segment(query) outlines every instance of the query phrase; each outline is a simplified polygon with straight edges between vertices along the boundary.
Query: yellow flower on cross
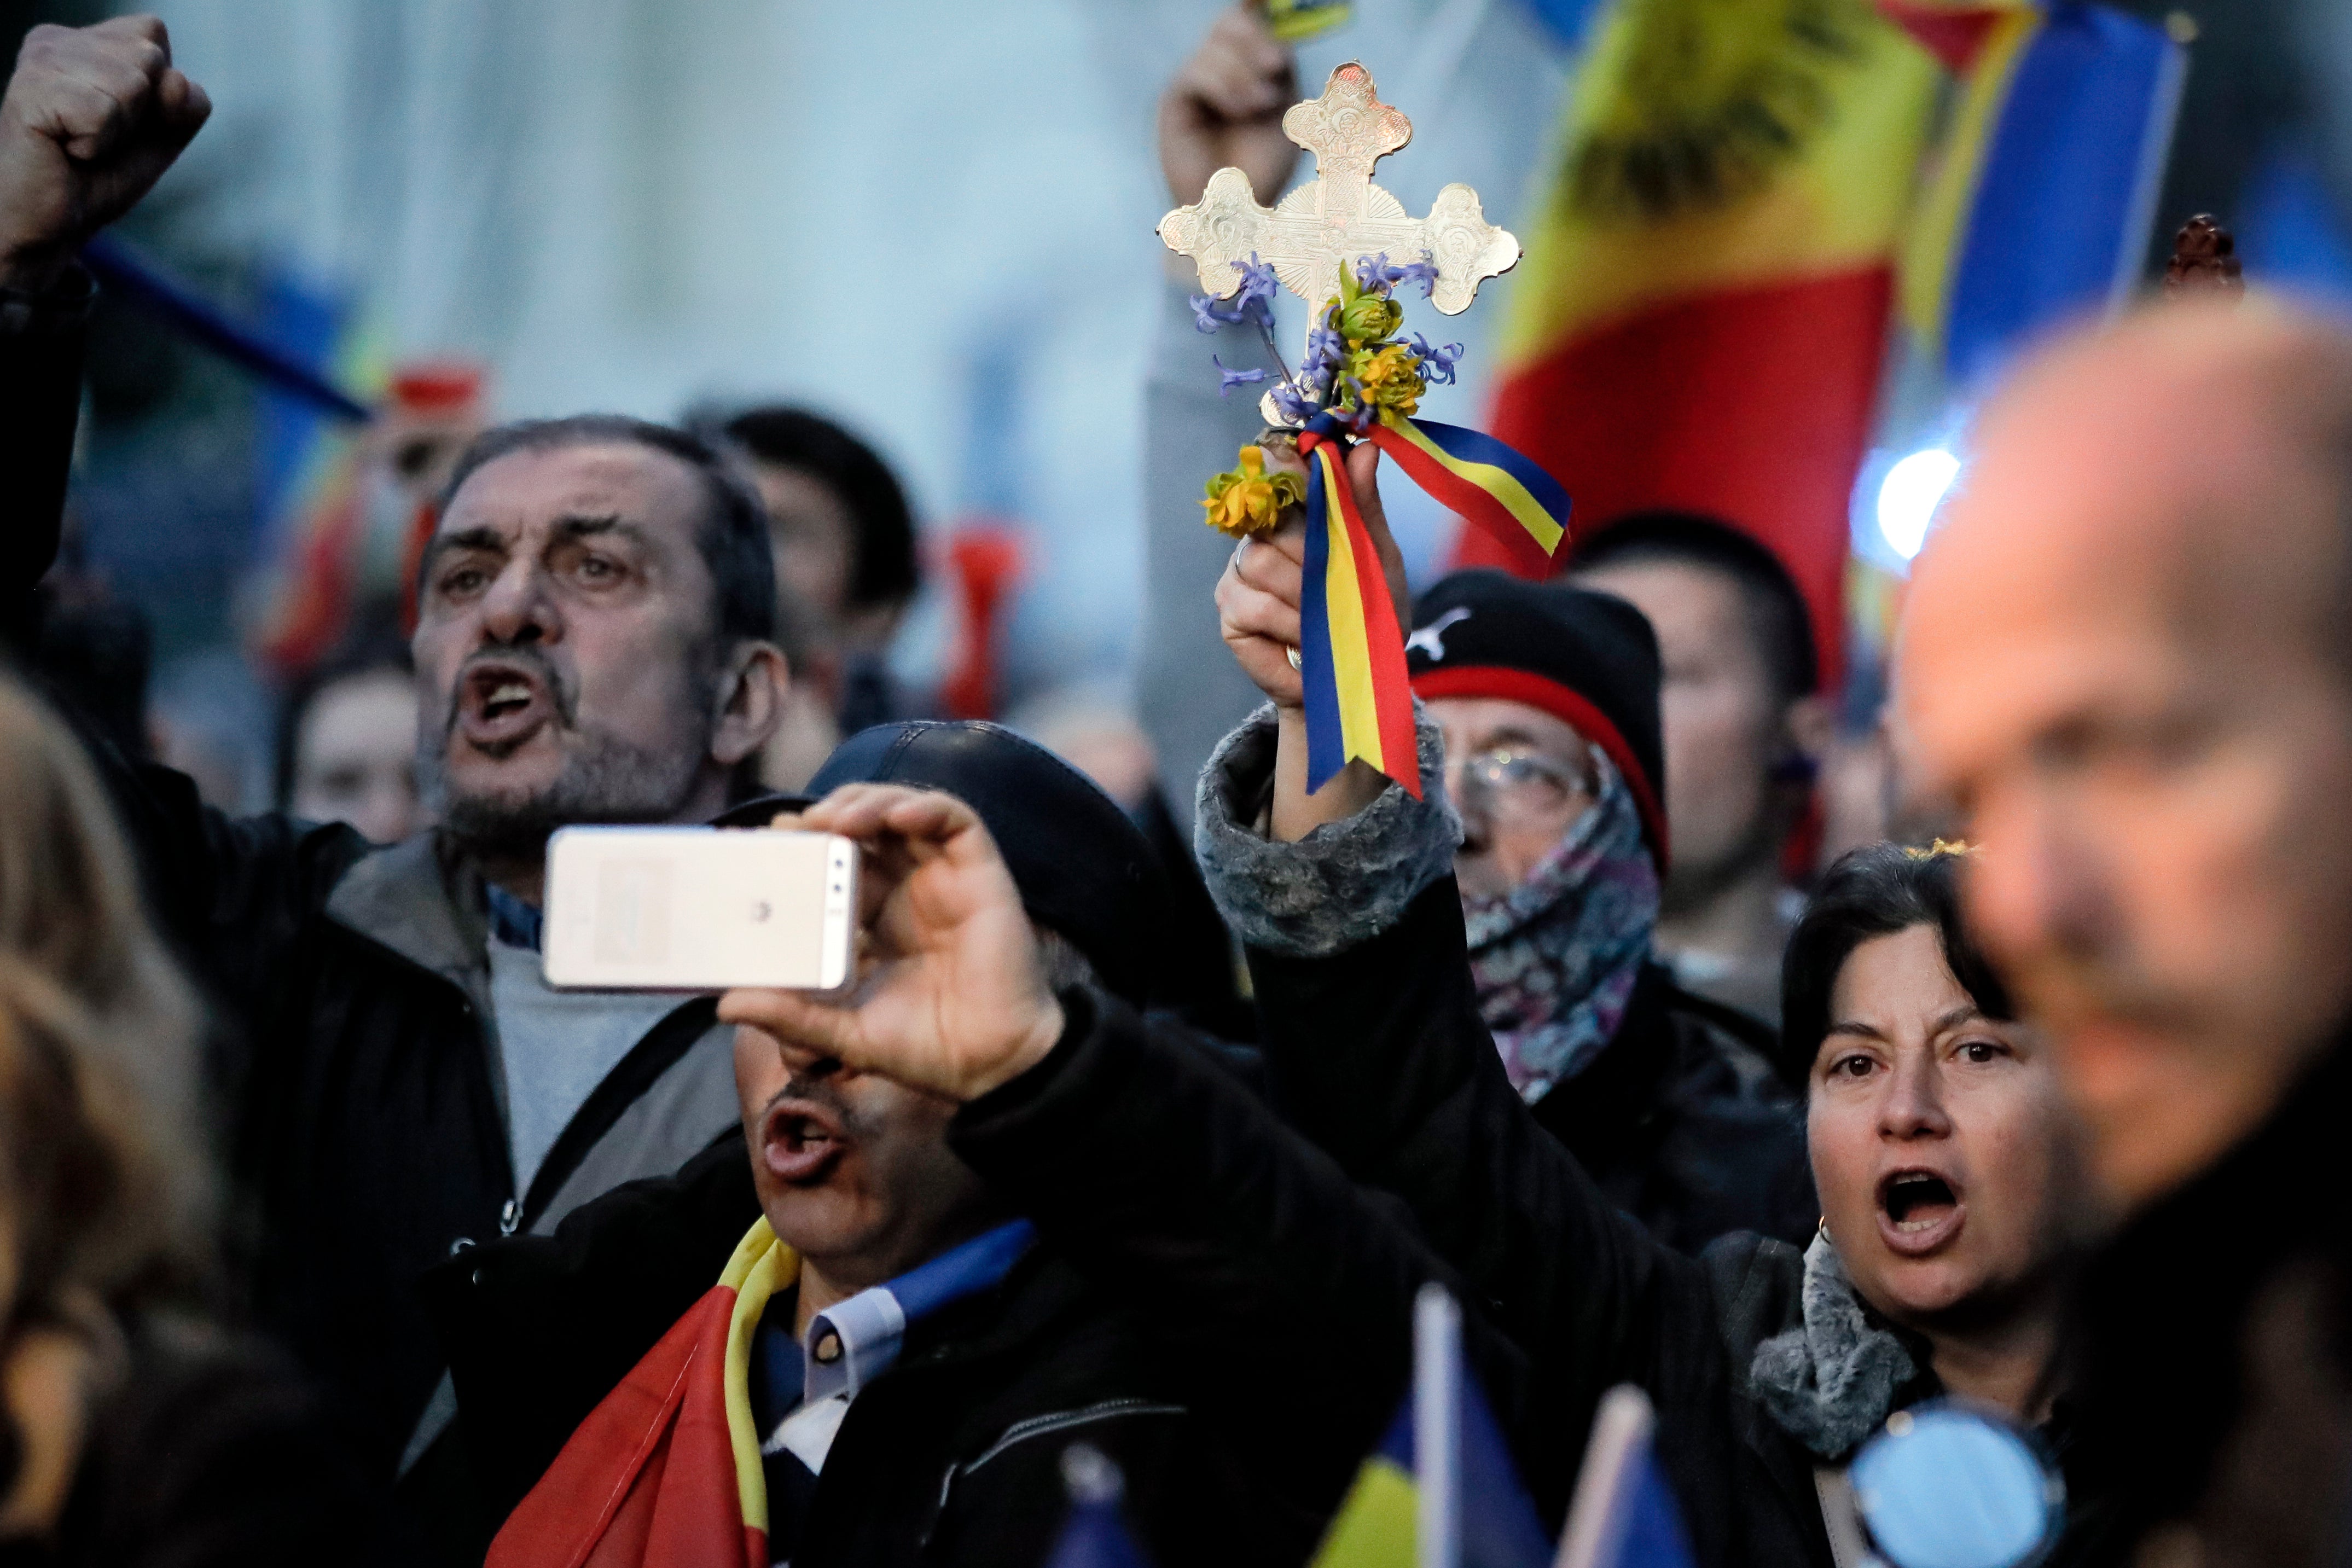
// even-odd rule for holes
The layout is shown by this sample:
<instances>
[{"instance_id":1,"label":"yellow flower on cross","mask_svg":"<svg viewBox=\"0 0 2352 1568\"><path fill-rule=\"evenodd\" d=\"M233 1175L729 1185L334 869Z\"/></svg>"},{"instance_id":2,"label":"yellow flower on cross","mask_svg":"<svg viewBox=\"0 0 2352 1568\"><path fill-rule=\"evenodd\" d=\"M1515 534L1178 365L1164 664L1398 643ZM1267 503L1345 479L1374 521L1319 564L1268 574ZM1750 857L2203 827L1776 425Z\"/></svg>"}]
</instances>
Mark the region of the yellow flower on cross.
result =
<instances>
[{"instance_id":1,"label":"yellow flower on cross","mask_svg":"<svg viewBox=\"0 0 2352 1568\"><path fill-rule=\"evenodd\" d=\"M1208 525L1236 538L1244 538L1269 531L1278 524L1284 508L1305 505L1305 483L1296 472L1266 470L1264 449L1252 444L1239 448L1239 468L1218 474L1207 481L1203 503Z\"/></svg>"}]
</instances>

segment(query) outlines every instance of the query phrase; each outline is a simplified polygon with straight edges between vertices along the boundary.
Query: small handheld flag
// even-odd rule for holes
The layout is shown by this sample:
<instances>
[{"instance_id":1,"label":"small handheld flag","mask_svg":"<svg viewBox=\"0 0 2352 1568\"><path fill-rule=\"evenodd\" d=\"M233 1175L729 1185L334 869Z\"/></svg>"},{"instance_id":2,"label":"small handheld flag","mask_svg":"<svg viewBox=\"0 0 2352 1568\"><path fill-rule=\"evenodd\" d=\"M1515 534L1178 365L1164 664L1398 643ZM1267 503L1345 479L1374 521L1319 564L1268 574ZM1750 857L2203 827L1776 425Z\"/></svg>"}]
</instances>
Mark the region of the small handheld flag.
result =
<instances>
[{"instance_id":1,"label":"small handheld flag","mask_svg":"<svg viewBox=\"0 0 2352 1568\"><path fill-rule=\"evenodd\" d=\"M1498 1426L1460 1355L1460 1308L1440 1286L1425 1285L1416 1303L1414 1384L1381 1446L1367 1460L1313 1561L1312 1568L1544 1568L1551 1553Z\"/></svg>"},{"instance_id":2,"label":"small handheld flag","mask_svg":"<svg viewBox=\"0 0 2352 1568\"><path fill-rule=\"evenodd\" d=\"M1654 1447L1654 1413L1646 1394L1630 1384L1610 1389L1601 1403L1558 1556L1556 1568L1691 1568L1694 1561L1677 1504L1657 1464Z\"/></svg>"}]
</instances>

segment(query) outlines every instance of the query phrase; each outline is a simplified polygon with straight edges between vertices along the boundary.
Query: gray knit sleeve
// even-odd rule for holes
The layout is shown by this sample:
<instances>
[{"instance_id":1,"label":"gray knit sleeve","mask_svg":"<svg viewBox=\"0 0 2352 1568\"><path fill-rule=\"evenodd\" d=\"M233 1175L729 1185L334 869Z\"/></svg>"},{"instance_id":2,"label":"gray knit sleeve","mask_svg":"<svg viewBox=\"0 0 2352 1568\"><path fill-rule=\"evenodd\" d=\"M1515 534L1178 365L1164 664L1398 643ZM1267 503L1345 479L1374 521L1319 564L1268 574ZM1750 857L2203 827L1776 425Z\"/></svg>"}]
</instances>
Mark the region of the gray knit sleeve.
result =
<instances>
[{"instance_id":1,"label":"gray knit sleeve","mask_svg":"<svg viewBox=\"0 0 2352 1568\"><path fill-rule=\"evenodd\" d=\"M1460 817L1444 793L1442 735L1415 701L1416 742L1425 798L1417 801L1392 782L1356 816L1318 827L1297 843L1273 842L1265 834L1277 734L1274 707L1266 704L1221 743L1201 775L1195 811L1194 847L1210 892L1229 926L1245 944L1288 956L1324 957L1362 943L1393 925L1418 893L1449 871L1462 835Z\"/></svg>"}]
</instances>

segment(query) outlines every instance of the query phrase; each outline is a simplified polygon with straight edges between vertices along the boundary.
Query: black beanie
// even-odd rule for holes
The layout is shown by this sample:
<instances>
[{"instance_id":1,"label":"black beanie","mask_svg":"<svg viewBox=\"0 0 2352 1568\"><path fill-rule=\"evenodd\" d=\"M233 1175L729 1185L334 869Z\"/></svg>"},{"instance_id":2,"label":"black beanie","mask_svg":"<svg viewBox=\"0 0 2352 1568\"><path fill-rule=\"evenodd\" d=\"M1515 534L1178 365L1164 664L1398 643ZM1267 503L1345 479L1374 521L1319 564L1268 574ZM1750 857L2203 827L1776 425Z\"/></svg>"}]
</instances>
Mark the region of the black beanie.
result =
<instances>
[{"instance_id":1,"label":"black beanie","mask_svg":"<svg viewBox=\"0 0 2352 1568\"><path fill-rule=\"evenodd\" d=\"M908 721L871 727L842 742L807 784L812 800L851 783L893 784L934 789L954 795L974 808L995 841L1032 919L1066 940L1086 958L1105 988L1140 1007L1147 999L1153 943L1161 930L1168 890L1150 844L1123 810L1093 782L1054 753L1001 726L979 721Z\"/></svg>"},{"instance_id":2,"label":"black beanie","mask_svg":"<svg viewBox=\"0 0 2352 1568\"><path fill-rule=\"evenodd\" d=\"M1659 700L1660 659L1654 630L1638 608L1613 595L1557 583L1532 583L1488 569L1456 573L1438 582L1418 600L1406 659L1414 693L1424 700L1449 697L1504 699L1528 704L1564 721L1605 752L1625 779L1662 877L1669 861Z\"/></svg>"}]
</instances>

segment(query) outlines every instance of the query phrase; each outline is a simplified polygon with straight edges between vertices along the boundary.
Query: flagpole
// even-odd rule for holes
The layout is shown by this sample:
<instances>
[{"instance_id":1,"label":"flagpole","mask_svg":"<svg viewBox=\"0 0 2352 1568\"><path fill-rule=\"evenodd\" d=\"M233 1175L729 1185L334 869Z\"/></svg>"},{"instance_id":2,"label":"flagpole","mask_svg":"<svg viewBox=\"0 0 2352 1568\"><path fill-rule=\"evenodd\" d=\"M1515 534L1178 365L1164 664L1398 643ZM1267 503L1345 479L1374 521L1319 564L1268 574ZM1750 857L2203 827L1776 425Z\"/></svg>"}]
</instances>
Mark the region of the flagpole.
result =
<instances>
[{"instance_id":1,"label":"flagpole","mask_svg":"<svg viewBox=\"0 0 2352 1568\"><path fill-rule=\"evenodd\" d=\"M1414 1426L1417 1555L1418 1568L1459 1568L1460 1527L1461 1321L1458 1305L1444 1288L1433 1282L1423 1285L1415 1305Z\"/></svg>"}]
</instances>

